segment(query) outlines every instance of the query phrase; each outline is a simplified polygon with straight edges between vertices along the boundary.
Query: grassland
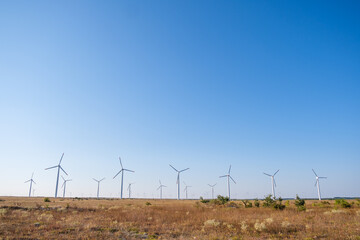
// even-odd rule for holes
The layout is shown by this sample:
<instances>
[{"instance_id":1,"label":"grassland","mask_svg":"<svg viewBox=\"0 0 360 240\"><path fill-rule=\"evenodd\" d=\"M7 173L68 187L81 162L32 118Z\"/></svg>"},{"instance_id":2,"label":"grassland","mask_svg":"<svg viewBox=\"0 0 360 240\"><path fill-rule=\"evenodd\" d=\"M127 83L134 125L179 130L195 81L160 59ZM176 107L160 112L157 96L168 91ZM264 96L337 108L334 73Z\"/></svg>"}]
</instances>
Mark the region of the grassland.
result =
<instances>
[{"instance_id":1,"label":"grassland","mask_svg":"<svg viewBox=\"0 0 360 240\"><path fill-rule=\"evenodd\" d=\"M306 201L306 211L297 211L293 201L287 202L284 211L261 207L245 208L241 200L222 205L218 205L192 200L136 200L56 199L50 198L50 202L44 202L44 198L34 198L0 197L0 239L309 239L360 239L360 202L355 199L350 208L345 208L335 205L334 201L323 204L318 201Z\"/></svg>"}]
</instances>

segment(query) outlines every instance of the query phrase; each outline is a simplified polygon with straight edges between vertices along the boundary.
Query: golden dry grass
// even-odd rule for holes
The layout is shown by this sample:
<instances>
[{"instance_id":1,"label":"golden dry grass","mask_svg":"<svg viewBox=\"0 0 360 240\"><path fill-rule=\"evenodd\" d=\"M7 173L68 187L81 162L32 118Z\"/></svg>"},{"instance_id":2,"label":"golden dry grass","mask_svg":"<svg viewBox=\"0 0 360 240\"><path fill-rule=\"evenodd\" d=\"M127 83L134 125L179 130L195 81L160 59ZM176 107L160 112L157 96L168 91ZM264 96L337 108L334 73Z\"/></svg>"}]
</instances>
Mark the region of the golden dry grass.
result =
<instances>
[{"instance_id":1,"label":"golden dry grass","mask_svg":"<svg viewBox=\"0 0 360 240\"><path fill-rule=\"evenodd\" d=\"M328 206L313 206L313 201L306 201L307 211L297 212L292 200L289 207L282 211L266 208L244 208L240 201L235 204L241 206L237 208L205 204L192 200L181 201L171 200L135 200L55 199L51 198L49 203L44 202L44 198L31 198L1 197L0 206L0 239L360 239L360 207L355 203L350 209L340 209L334 210L334 201ZM150 201L151 205L145 203Z\"/></svg>"}]
</instances>

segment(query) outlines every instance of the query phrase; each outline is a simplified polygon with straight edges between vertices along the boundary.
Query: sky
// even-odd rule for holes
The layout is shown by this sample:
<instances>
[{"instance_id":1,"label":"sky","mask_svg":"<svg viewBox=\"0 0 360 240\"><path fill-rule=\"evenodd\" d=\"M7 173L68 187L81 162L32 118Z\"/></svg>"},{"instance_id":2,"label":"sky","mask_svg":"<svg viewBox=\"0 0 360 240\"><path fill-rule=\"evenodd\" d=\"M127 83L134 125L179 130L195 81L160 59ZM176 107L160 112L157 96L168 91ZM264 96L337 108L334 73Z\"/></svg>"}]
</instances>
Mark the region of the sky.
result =
<instances>
[{"instance_id":1,"label":"sky","mask_svg":"<svg viewBox=\"0 0 360 240\"><path fill-rule=\"evenodd\" d=\"M120 197L120 177L112 179L120 169L119 159L121 155L124 167L135 171L124 175L124 197L129 183L133 183L131 196L139 198L158 198L159 179L167 187L163 189L163 197L176 198L176 173L169 164L178 169L191 168L181 174L181 196L184 197L184 182L191 187L188 194L190 198L211 197L211 188L206 184L215 184L215 194L226 195L226 179L218 176L225 175L232 164L231 174L236 182L231 184L231 198L262 198L271 192L270 178L262 172L271 174L280 169L276 176L276 195L285 198L298 196L309 198L318 197L312 167L319 175L328 177L320 182L323 197L355 197L360 195L360 24L360 3L356 1L137 1L0 1L0 196L27 196L29 187L26 182L34 171L35 196L54 196L56 169L43 170L57 164L63 152L62 166L73 181L67 183L67 196L95 197L98 184L91 178L105 178L100 187L100 197Z\"/></svg>"}]
</instances>

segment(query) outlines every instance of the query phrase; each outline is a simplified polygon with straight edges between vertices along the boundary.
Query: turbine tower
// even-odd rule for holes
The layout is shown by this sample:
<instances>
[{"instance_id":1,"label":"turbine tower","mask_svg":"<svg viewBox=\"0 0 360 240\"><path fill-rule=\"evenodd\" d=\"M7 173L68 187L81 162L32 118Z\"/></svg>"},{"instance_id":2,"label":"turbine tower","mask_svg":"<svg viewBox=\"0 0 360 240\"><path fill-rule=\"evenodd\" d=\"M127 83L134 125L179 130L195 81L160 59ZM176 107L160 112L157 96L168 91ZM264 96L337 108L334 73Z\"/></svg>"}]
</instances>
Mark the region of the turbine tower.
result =
<instances>
[{"instance_id":1,"label":"turbine tower","mask_svg":"<svg viewBox=\"0 0 360 240\"><path fill-rule=\"evenodd\" d=\"M212 185L208 184L208 186L210 186L212 190L212 199L214 199L214 188L216 184Z\"/></svg>"},{"instance_id":2,"label":"turbine tower","mask_svg":"<svg viewBox=\"0 0 360 240\"><path fill-rule=\"evenodd\" d=\"M271 177L272 193L272 195L274 199L276 198L275 194L275 190L276 184L274 177L279 171L278 169L273 175L268 174L266 173L262 173L264 174L270 177Z\"/></svg>"},{"instance_id":3,"label":"turbine tower","mask_svg":"<svg viewBox=\"0 0 360 240\"><path fill-rule=\"evenodd\" d=\"M60 169L67 175L68 175L65 171L61 166L60 164L61 164L64 154L65 153L63 153L60 160L58 165L44 169L47 170L54 168L58 168L57 177L56 183L55 194L55 198L57 198L58 186L59 179Z\"/></svg>"},{"instance_id":4,"label":"turbine tower","mask_svg":"<svg viewBox=\"0 0 360 240\"><path fill-rule=\"evenodd\" d=\"M123 168L122 162L120 156L119 159L121 167L120 171L113 177L113 179L118 175L121 173L122 173L121 178L121 190L120 194L121 196L121 200L123 197L123 183L124 171L133 172L135 171Z\"/></svg>"},{"instance_id":5,"label":"turbine tower","mask_svg":"<svg viewBox=\"0 0 360 240\"><path fill-rule=\"evenodd\" d=\"M228 174L226 175L220 176L219 178L227 177L228 193L229 200L231 198L230 195L230 178L236 185L236 183L232 177L231 177L230 173L231 169L231 164L228 171Z\"/></svg>"},{"instance_id":6,"label":"turbine tower","mask_svg":"<svg viewBox=\"0 0 360 240\"><path fill-rule=\"evenodd\" d=\"M316 177L315 187L316 185L317 187L318 193L318 197L320 201L321 199L320 184L319 179L325 179L328 177L319 177L314 170L313 168L312 170L314 173Z\"/></svg>"},{"instance_id":7,"label":"turbine tower","mask_svg":"<svg viewBox=\"0 0 360 240\"><path fill-rule=\"evenodd\" d=\"M157 190L161 189L160 190L160 199L162 199L162 188L164 187L168 187L164 185L163 186L160 180L159 181L160 184Z\"/></svg>"},{"instance_id":8,"label":"turbine tower","mask_svg":"<svg viewBox=\"0 0 360 240\"><path fill-rule=\"evenodd\" d=\"M171 165L169 166L174 169L178 174L177 175L177 179L176 183L178 188L177 197L178 201L180 198L180 173L185 171L189 169L189 168L184 169L180 171L179 171Z\"/></svg>"},{"instance_id":9,"label":"turbine tower","mask_svg":"<svg viewBox=\"0 0 360 240\"><path fill-rule=\"evenodd\" d=\"M185 184L187 183L183 182L185 186L184 191L186 194L186 199L188 199L188 188L193 186L189 186Z\"/></svg>"},{"instance_id":10,"label":"turbine tower","mask_svg":"<svg viewBox=\"0 0 360 240\"><path fill-rule=\"evenodd\" d=\"M35 183L37 182L33 181L33 177L34 173L32 173L31 179L26 181L25 182L25 183L30 182L29 197L31 197L31 195L32 183L37 184Z\"/></svg>"},{"instance_id":11,"label":"turbine tower","mask_svg":"<svg viewBox=\"0 0 360 240\"><path fill-rule=\"evenodd\" d=\"M63 183L62 187L64 188L63 193L63 198L65 198L66 184L68 181L72 181L72 179L70 179L66 180L63 176L61 176L64 182Z\"/></svg>"},{"instance_id":12,"label":"turbine tower","mask_svg":"<svg viewBox=\"0 0 360 240\"><path fill-rule=\"evenodd\" d=\"M132 184L135 184L133 183L129 183L127 190L128 190L129 197L128 197L130 200L131 196L131 188Z\"/></svg>"},{"instance_id":13,"label":"turbine tower","mask_svg":"<svg viewBox=\"0 0 360 240\"><path fill-rule=\"evenodd\" d=\"M92 179L98 183L97 192L97 198L99 198L99 190L100 182L104 180L106 178L100 179L102 180L98 180L94 178Z\"/></svg>"}]
</instances>

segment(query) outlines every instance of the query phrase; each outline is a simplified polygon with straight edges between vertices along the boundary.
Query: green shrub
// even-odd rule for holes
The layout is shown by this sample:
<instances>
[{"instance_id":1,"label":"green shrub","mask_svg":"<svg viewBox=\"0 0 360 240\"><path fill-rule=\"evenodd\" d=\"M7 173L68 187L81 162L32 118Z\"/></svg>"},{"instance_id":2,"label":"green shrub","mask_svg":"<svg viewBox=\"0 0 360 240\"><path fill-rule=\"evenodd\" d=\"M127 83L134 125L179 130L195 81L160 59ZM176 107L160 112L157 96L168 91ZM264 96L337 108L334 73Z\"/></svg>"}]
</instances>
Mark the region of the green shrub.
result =
<instances>
[{"instance_id":1,"label":"green shrub","mask_svg":"<svg viewBox=\"0 0 360 240\"><path fill-rule=\"evenodd\" d=\"M337 206L341 206L343 208L350 208L351 206L351 204L345 200L343 199L336 199L335 201L335 205Z\"/></svg>"},{"instance_id":2,"label":"green shrub","mask_svg":"<svg viewBox=\"0 0 360 240\"><path fill-rule=\"evenodd\" d=\"M49 198L47 196L45 199L44 197L44 202L51 202Z\"/></svg>"},{"instance_id":3,"label":"green shrub","mask_svg":"<svg viewBox=\"0 0 360 240\"><path fill-rule=\"evenodd\" d=\"M146 202L145 205L148 206L153 205L149 202Z\"/></svg>"},{"instance_id":4,"label":"green shrub","mask_svg":"<svg viewBox=\"0 0 360 240\"><path fill-rule=\"evenodd\" d=\"M274 199L273 199L271 194L269 195L264 199L263 206L266 207L271 207L273 206L275 202Z\"/></svg>"},{"instance_id":5,"label":"green shrub","mask_svg":"<svg viewBox=\"0 0 360 240\"><path fill-rule=\"evenodd\" d=\"M200 202L203 203L209 203L210 201L211 200L205 199L202 198L204 197L200 197Z\"/></svg>"},{"instance_id":6,"label":"green shrub","mask_svg":"<svg viewBox=\"0 0 360 240\"><path fill-rule=\"evenodd\" d=\"M279 197L277 201L275 199L275 202L273 206L273 208L277 210L281 210L285 209L286 206L283 204L282 205L282 201L283 201L281 197Z\"/></svg>"},{"instance_id":7,"label":"green shrub","mask_svg":"<svg viewBox=\"0 0 360 240\"><path fill-rule=\"evenodd\" d=\"M243 203L245 208L251 208L252 207L252 203L248 200L242 200Z\"/></svg>"},{"instance_id":8,"label":"green shrub","mask_svg":"<svg viewBox=\"0 0 360 240\"><path fill-rule=\"evenodd\" d=\"M255 199L254 202L254 206L256 207L260 207L260 201L257 199Z\"/></svg>"},{"instance_id":9,"label":"green shrub","mask_svg":"<svg viewBox=\"0 0 360 240\"><path fill-rule=\"evenodd\" d=\"M295 205L299 211L305 211L306 209L305 204L305 200L300 198L297 194L296 196L296 199L294 205L295 203Z\"/></svg>"}]
</instances>

